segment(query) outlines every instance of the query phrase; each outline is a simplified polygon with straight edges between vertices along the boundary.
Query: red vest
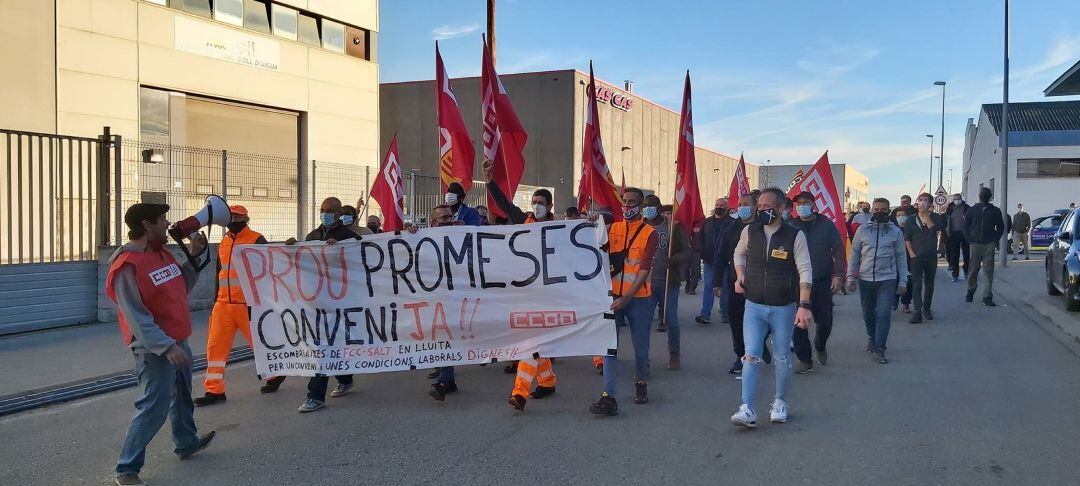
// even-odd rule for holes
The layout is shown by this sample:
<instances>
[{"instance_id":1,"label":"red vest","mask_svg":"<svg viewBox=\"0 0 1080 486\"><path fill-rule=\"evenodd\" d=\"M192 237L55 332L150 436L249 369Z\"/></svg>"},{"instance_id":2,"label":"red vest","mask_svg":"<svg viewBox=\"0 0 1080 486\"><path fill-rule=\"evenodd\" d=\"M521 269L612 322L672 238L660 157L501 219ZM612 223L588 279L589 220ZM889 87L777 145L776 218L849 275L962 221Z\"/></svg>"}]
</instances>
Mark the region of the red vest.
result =
<instances>
[{"instance_id":1,"label":"red vest","mask_svg":"<svg viewBox=\"0 0 1080 486\"><path fill-rule=\"evenodd\" d=\"M113 302L117 301L113 284L116 272L125 265L133 266L137 284L143 304L154 317L155 321L165 334L178 342L187 339L191 334L191 319L188 307L188 295L185 281L179 265L168 250L163 249L158 252L137 252L127 251L118 256L111 265L107 274L106 285L107 294ZM119 325L126 345L130 345L133 339L131 328L122 312L118 312Z\"/></svg>"}]
</instances>

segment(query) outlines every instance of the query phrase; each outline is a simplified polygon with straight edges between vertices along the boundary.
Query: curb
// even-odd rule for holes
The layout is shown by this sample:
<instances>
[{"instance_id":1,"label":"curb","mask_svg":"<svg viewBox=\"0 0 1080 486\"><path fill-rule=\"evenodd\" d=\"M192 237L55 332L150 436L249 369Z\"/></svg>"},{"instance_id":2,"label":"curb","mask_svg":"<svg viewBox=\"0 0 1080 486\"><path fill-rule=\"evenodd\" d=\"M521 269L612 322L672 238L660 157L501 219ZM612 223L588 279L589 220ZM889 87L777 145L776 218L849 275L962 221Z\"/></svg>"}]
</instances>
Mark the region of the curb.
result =
<instances>
[{"instance_id":1,"label":"curb","mask_svg":"<svg viewBox=\"0 0 1080 486\"><path fill-rule=\"evenodd\" d=\"M996 283L1002 284L1007 287L1010 292L995 292L1000 296L1016 307L1029 309L1043 318L1042 322L1038 319L1031 319L1048 331L1072 350L1080 352L1080 320L1077 316L1057 307L1042 305L1030 291L1014 284L1009 279L995 277ZM1008 297L1011 295L1019 296L1019 298Z\"/></svg>"}]
</instances>

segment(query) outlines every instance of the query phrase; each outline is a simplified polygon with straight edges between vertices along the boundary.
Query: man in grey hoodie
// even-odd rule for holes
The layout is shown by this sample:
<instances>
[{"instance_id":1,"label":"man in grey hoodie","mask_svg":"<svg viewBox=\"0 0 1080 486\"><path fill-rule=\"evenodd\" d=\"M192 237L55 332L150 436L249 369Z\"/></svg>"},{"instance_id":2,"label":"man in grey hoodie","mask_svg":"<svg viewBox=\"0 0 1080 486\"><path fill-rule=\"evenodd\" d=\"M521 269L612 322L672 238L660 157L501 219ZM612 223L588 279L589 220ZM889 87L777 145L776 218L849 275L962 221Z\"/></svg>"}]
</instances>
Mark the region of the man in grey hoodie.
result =
<instances>
[{"instance_id":1,"label":"man in grey hoodie","mask_svg":"<svg viewBox=\"0 0 1080 486\"><path fill-rule=\"evenodd\" d=\"M873 200L871 222L860 226L853 238L848 263L848 287L849 292L859 291L868 340L867 349L879 363L886 364L885 349L890 328L892 303L896 295L905 292L908 273L907 258L903 232L889 221L890 202L882 197Z\"/></svg>"}]
</instances>

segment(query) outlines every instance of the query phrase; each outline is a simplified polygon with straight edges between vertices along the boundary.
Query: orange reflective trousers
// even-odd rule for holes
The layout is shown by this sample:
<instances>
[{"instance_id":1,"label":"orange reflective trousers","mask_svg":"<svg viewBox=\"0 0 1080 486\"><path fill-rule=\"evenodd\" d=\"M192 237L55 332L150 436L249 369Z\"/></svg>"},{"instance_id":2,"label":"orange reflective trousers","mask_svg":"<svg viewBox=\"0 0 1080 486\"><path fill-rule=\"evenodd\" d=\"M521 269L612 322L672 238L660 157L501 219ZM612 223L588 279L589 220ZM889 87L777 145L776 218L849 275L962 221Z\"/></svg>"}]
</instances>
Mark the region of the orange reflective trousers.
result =
<instances>
[{"instance_id":1,"label":"orange reflective trousers","mask_svg":"<svg viewBox=\"0 0 1080 486\"><path fill-rule=\"evenodd\" d=\"M531 384L535 378L539 386L554 388L556 384L556 376L553 371L552 366L552 361L548 358L530 358L519 361L512 395L519 395L527 398L530 394Z\"/></svg>"},{"instance_id":2,"label":"orange reflective trousers","mask_svg":"<svg viewBox=\"0 0 1080 486\"><path fill-rule=\"evenodd\" d=\"M232 347L236 331L240 331L246 340L249 346L252 346L252 338L249 326L249 321L247 305L243 303L237 304L228 303L219 301L215 303L210 317L206 356L207 356L207 367L204 382L204 388L207 392L221 394L225 393L224 373L227 359Z\"/></svg>"}]
</instances>

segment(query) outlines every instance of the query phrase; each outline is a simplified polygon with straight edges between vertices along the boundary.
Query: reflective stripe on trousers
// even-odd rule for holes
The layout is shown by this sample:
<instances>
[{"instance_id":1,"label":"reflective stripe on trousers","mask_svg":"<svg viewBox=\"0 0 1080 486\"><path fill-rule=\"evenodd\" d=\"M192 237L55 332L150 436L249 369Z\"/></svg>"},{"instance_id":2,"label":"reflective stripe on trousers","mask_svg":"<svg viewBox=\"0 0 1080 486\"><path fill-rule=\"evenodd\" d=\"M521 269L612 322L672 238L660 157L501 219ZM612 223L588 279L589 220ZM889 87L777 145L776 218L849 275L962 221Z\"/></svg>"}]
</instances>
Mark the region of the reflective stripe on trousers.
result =
<instances>
[{"instance_id":1,"label":"reflective stripe on trousers","mask_svg":"<svg viewBox=\"0 0 1080 486\"><path fill-rule=\"evenodd\" d=\"M555 387L556 381L556 376L553 371L550 358L538 358L534 359L530 358L519 361L512 395L519 395L523 397L529 397L532 382L535 378L539 386L549 387L551 388Z\"/></svg>"}]
</instances>

